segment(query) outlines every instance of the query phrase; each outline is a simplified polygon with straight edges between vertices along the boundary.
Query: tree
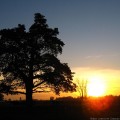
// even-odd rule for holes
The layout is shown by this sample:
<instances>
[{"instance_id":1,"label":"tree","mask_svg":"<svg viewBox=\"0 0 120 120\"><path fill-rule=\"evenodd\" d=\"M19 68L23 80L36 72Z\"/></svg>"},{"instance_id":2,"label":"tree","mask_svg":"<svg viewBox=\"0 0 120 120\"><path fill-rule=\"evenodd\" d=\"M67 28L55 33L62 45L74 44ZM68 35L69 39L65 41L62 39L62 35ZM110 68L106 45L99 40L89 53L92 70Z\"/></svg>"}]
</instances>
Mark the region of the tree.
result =
<instances>
[{"instance_id":1,"label":"tree","mask_svg":"<svg viewBox=\"0 0 120 120\"><path fill-rule=\"evenodd\" d=\"M45 92L50 91L47 89L53 90L56 94L60 94L60 91L64 92L68 92L68 91L72 92L76 90L76 85L72 82L73 78L73 74L70 69L67 63L61 63L57 56L62 53L62 48L65 44L57 37L58 33L59 35L58 28L53 28L55 29L49 28L49 27L44 16L40 13L36 13L34 18L34 22L31 26L27 32L24 25L18 24L18 27L17 27L10 29L4 29L0 30L0 70L3 77L4 78L1 83L1 91L5 93L9 93L13 94L22 93L26 95L26 100L28 104L32 104L32 94L36 92ZM25 91L22 90L24 89Z\"/></svg>"},{"instance_id":2,"label":"tree","mask_svg":"<svg viewBox=\"0 0 120 120\"><path fill-rule=\"evenodd\" d=\"M3 101L4 99L4 95L0 93L0 101Z\"/></svg>"},{"instance_id":3,"label":"tree","mask_svg":"<svg viewBox=\"0 0 120 120\"><path fill-rule=\"evenodd\" d=\"M80 80L81 79L76 79L77 90L81 98L87 97L87 89L88 81L84 79Z\"/></svg>"}]
</instances>

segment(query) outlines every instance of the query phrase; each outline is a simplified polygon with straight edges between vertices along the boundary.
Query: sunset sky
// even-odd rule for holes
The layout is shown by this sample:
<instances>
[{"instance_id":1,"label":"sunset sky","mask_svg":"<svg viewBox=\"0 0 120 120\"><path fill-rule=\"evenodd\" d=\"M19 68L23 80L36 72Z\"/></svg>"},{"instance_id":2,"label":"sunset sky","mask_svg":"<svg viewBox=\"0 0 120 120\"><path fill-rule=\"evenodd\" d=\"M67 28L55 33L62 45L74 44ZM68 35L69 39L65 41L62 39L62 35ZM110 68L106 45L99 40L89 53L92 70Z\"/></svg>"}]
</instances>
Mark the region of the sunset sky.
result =
<instances>
[{"instance_id":1,"label":"sunset sky","mask_svg":"<svg viewBox=\"0 0 120 120\"><path fill-rule=\"evenodd\" d=\"M0 0L0 29L7 28L11 28L15 27L19 24L25 24L27 30L33 22L34 18L34 13L42 13L46 17L48 25L53 28L56 27L58 28L60 33L58 37L65 43L63 50L63 54L58 57L63 62L68 63L72 71L76 73L74 77L81 79L86 79L90 80L92 78L96 77L101 79L105 85L106 89L104 95L110 94L119 95L120 93L120 0Z\"/></svg>"}]
</instances>

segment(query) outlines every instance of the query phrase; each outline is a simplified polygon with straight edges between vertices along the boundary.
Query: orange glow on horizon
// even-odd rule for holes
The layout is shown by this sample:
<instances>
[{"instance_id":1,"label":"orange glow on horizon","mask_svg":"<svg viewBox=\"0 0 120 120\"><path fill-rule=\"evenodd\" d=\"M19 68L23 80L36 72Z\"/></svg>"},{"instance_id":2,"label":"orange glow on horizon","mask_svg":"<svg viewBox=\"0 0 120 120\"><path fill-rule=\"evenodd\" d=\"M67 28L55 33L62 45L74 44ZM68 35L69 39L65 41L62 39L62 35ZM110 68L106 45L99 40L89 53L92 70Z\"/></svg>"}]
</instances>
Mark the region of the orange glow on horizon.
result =
<instances>
[{"instance_id":1,"label":"orange glow on horizon","mask_svg":"<svg viewBox=\"0 0 120 120\"><path fill-rule=\"evenodd\" d=\"M84 80L88 80L88 84L87 88L88 92L88 96L97 97L95 98L108 95L118 95L116 96L120 95L120 70L108 69L104 69L100 68L102 69L89 68L83 67L84 68L78 67L76 67L71 69L73 70L71 71L75 72L73 80L74 83L77 80L75 79ZM79 92L67 93L65 93L61 92L60 96L55 95L55 94L51 92L49 93L41 93L35 94L33 95L33 99L44 100L49 100L52 95L54 98L61 97L71 96L75 98L75 97L79 97L80 96ZM21 100L25 99L25 96L21 95L5 95L5 99L9 100L8 99L10 98L12 100L19 100L20 97L23 99ZM98 89L99 87L99 91ZM102 87L102 91L101 89Z\"/></svg>"},{"instance_id":2,"label":"orange glow on horizon","mask_svg":"<svg viewBox=\"0 0 120 120\"><path fill-rule=\"evenodd\" d=\"M74 73L75 71L74 80L75 83L76 79L82 80L85 79L83 80L88 80L88 84L87 89L88 96L92 96L96 97L109 95L113 95L117 96L120 95L120 70L112 69L92 68L85 67L81 68L79 67L75 67L76 68L73 68ZM79 92L76 92L76 96L79 96ZM99 90L95 90L97 89L99 88ZM98 84L100 85L97 85ZM101 89L102 88L104 89Z\"/></svg>"}]
</instances>

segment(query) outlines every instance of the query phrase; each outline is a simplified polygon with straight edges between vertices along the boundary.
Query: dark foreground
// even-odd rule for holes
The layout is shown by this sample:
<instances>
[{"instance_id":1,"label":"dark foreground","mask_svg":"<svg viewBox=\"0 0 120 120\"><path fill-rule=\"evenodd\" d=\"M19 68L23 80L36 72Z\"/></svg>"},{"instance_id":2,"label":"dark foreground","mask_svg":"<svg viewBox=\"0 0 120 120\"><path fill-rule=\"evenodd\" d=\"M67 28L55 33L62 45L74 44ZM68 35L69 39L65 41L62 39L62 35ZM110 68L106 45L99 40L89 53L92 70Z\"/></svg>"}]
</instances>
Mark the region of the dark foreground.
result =
<instances>
[{"instance_id":1,"label":"dark foreground","mask_svg":"<svg viewBox=\"0 0 120 120\"><path fill-rule=\"evenodd\" d=\"M27 109L27 108L25 105L24 101L20 102L15 102L0 103L0 120L16 120L18 119L23 120L27 119L25 120L120 120L120 100L119 98L115 99L111 98L107 99L106 98L96 99L92 98L92 99L82 101L77 99L73 100L57 101L36 101L31 109Z\"/></svg>"}]
</instances>

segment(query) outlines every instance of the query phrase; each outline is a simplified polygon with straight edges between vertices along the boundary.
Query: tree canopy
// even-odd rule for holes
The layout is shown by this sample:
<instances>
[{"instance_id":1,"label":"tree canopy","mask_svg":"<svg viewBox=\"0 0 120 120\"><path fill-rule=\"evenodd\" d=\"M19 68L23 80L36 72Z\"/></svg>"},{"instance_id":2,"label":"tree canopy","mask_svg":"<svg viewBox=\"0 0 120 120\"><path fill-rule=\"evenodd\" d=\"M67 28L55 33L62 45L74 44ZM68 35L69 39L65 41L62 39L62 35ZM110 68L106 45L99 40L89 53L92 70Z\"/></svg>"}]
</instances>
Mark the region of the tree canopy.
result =
<instances>
[{"instance_id":1,"label":"tree canopy","mask_svg":"<svg viewBox=\"0 0 120 120\"><path fill-rule=\"evenodd\" d=\"M36 13L34 17L34 22L31 26L28 31L25 30L25 26L20 24L19 23L17 27L10 29L4 29L0 30L0 70L2 77L3 75L3 80L1 80L0 87L1 87L0 92L7 93L15 94L18 93L25 93L26 95L26 100L31 102L32 98L32 93L39 92L44 92L48 90L45 88L49 88L52 90L57 94L59 94L61 90L62 92L66 92L70 91L71 92L75 91L76 85L72 82L73 78L73 74L70 69L67 63L61 63L57 56L62 53L62 49L64 45L63 41L62 41L57 37L58 33L59 35L58 28L50 28L46 22L48 22L47 21L43 15L39 13ZM22 90L24 89L25 91Z\"/></svg>"}]
</instances>

